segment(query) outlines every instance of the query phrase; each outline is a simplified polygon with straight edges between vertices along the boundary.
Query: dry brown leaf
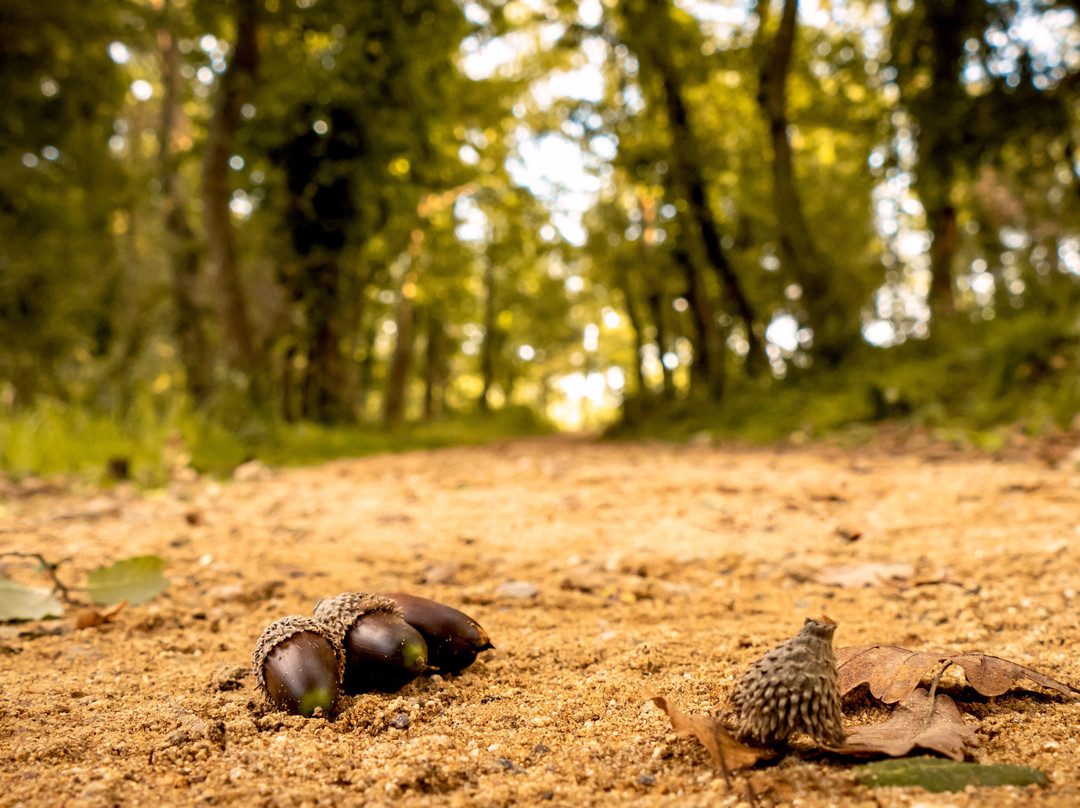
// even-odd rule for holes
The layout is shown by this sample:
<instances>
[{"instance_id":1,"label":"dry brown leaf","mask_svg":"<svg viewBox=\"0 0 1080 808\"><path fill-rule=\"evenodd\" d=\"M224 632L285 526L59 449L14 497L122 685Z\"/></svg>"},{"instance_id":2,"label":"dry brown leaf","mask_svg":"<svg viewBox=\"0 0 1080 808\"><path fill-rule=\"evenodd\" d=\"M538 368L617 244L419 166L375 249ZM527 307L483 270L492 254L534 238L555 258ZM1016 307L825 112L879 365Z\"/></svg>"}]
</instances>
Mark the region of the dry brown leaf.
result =
<instances>
[{"instance_id":1,"label":"dry brown leaf","mask_svg":"<svg viewBox=\"0 0 1080 808\"><path fill-rule=\"evenodd\" d=\"M130 603L126 599L105 608L89 607L80 611L76 618L76 628L81 629L95 627L111 621Z\"/></svg>"},{"instance_id":2,"label":"dry brown leaf","mask_svg":"<svg viewBox=\"0 0 1080 808\"><path fill-rule=\"evenodd\" d=\"M813 579L820 583L851 588L860 588L866 586L879 586L886 583L895 584L907 583L914 572L913 566L906 562L867 562L862 564L830 566L819 570L813 575Z\"/></svg>"},{"instance_id":3,"label":"dry brown leaf","mask_svg":"<svg viewBox=\"0 0 1080 808\"><path fill-rule=\"evenodd\" d=\"M835 653L837 660L841 695L846 694L862 683L868 683L873 696L887 703L899 701L914 690L927 675L953 664L959 665L964 671L969 684L984 696L997 696L1003 694L1016 682L1027 679L1043 687L1071 696L1080 695L1080 689L1053 679L1033 669L1005 659L977 653L956 654L942 651L916 652L893 646L857 646L837 649Z\"/></svg>"},{"instance_id":4,"label":"dry brown leaf","mask_svg":"<svg viewBox=\"0 0 1080 808\"><path fill-rule=\"evenodd\" d=\"M917 688L902 699L891 717L883 723L852 728L842 747L825 747L831 752L849 755L885 755L891 757L904 757L916 749L929 750L959 761L964 759L968 750L977 746L977 734L974 728L965 723L957 706L946 694L936 694L931 708L929 692L922 688Z\"/></svg>"},{"instance_id":5,"label":"dry brown leaf","mask_svg":"<svg viewBox=\"0 0 1080 808\"><path fill-rule=\"evenodd\" d=\"M676 708L664 696L656 695L645 689L643 696L646 700L650 700L668 715L673 728L678 734L696 737L705 747L715 766L723 771L730 771L750 767L760 760L773 757L774 753L768 749L750 747L736 740L714 719L708 716L686 714Z\"/></svg>"}]
</instances>

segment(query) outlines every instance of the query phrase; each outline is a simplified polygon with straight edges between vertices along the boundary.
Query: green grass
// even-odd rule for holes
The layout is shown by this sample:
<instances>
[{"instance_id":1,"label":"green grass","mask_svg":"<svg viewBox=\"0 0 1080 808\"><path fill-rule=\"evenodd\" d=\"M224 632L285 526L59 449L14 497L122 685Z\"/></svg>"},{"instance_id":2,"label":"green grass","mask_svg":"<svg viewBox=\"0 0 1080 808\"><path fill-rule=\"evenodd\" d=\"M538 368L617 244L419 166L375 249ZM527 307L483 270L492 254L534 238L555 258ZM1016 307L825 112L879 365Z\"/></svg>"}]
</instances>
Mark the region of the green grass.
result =
<instances>
[{"instance_id":1,"label":"green grass","mask_svg":"<svg viewBox=\"0 0 1080 808\"><path fill-rule=\"evenodd\" d=\"M741 378L733 382L720 403L690 398L672 400L644 397L626 402L622 420L607 431L614 438L648 437L679 441L703 434L716 438L765 443L792 436L817 438L842 432L868 435L866 426L891 421L935 429L941 437L991 449L1000 448L1009 431L1019 428L1032 435L1068 428L1080 410L1080 351L1073 324L1049 324L1044 317L1018 317L1003 323L957 326L945 349L933 343L912 343L889 351L864 347L844 367L795 375L787 380Z\"/></svg>"},{"instance_id":2,"label":"green grass","mask_svg":"<svg viewBox=\"0 0 1080 808\"><path fill-rule=\"evenodd\" d=\"M487 414L456 415L433 423L406 425L392 433L374 426L326 426L317 424L274 422L252 418L231 430L179 408L163 413L150 407L138 407L126 418L119 419L44 399L29 411L0 414L0 471L15 477L73 474L95 483L107 481L106 467L111 457L127 458L133 479L143 486L158 486L167 481L170 467L179 459L199 472L224 475L243 462L256 459L272 467L311 464L339 458L418 449L481 444L504 438L550 433L553 429L525 408L507 408Z\"/></svg>"}]
</instances>

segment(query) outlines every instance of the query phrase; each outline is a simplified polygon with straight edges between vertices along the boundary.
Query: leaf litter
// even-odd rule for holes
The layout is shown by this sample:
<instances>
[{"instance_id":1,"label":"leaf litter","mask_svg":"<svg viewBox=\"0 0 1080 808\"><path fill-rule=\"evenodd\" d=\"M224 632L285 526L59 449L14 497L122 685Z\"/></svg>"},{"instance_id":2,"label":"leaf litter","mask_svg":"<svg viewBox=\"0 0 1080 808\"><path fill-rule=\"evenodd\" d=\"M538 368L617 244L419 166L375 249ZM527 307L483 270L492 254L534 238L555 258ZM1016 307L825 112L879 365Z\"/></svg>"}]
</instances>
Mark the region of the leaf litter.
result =
<instances>
[{"instance_id":1,"label":"leaf litter","mask_svg":"<svg viewBox=\"0 0 1080 808\"><path fill-rule=\"evenodd\" d=\"M1040 686L1068 696L1080 696L1080 689L1054 679L1024 665L994 656L978 653L952 653L941 651L918 652L895 646L876 645L844 647L836 650L841 696L865 683L869 685L871 695L886 703L898 702L913 691L932 671L939 674L952 664L962 668L970 685L982 695L992 697L1004 694L1013 684L1026 679Z\"/></svg>"}]
</instances>

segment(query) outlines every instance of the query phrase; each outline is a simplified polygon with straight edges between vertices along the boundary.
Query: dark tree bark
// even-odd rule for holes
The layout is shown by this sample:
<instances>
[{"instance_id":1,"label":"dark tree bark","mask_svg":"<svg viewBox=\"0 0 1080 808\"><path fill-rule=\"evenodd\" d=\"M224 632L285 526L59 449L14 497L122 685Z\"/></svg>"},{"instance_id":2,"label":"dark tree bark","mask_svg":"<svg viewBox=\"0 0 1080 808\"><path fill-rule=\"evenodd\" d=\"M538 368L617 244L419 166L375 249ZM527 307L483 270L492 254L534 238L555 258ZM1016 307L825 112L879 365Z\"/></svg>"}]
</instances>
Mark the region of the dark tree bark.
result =
<instances>
[{"instance_id":1,"label":"dark tree bark","mask_svg":"<svg viewBox=\"0 0 1080 808\"><path fill-rule=\"evenodd\" d=\"M830 299L830 288L838 273L831 261L818 247L806 218L797 187L792 149L788 133L786 90L797 25L798 0L784 0L782 15L775 38L760 67L758 102L768 123L772 148L773 200L782 258L803 289L803 298L814 334L814 352L829 365L836 365L859 339L860 325L857 314L853 315ZM768 0L759 1L759 36L766 26Z\"/></svg>"},{"instance_id":2,"label":"dark tree bark","mask_svg":"<svg viewBox=\"0 0 1080 808\"><path fill-rule=\"evenodd\" d=\"M764 352L755 311L744 291L740 280L722 246L719 228L707 199L706 184L701 168L696 137L691 125L680 78L675 65L669 60L669 48L650 45L638 56L648 62L661 81L671 137L671 166L673 178L688 206L690 216L702 244L707 262L716 275L735 313L744 323L750 348L747 358L747 372L754 373L763 366ZM670 34L670 6L668 0L645 0L645 14L639 19L629 19L630 24L652 25L662 32L659 41L667 44L675 40Z\"/></svg>"},{"instance_id":3,"label":"dark tree bark","mask_svg":"<svg viewBox=\"0 0 1080 808\"><path fill-rule=\"evenodd\" d=\"M207 137L202 176L203 220L207 239L209 271L214 287L226 353L235 366L249 377L253 396L258 397L258 359L249 316L246 296L239 270L235 240L230 218L231 191L228 183L229 162L240 123L240 111L255 84L258 59L257 27L259 0L237 0L237 36L230 65L221 79Z\"/></svg>"},{"instance_id":4,"label":"dark tree bark","mask_svg":"<svg viewBox=\"0 0 1080 808\"><path fill-rule=\"evenodd\" d=\"M423 416L426 421L437 419L443 415L445 386L448 376L446 339L442 320L429 308L425 316L427 336L424 359L424 389Z\"/></svg>"},{"instance_id":5,"label":"dark tree bark","mask_svg":"<svg viewBox=\"0 0 1080 808\"><path fill-rule=\"evenodd\" d=\"M953 267L959 246L956 209L950 204L939 200L927 210L927 217L933 228L933 240L930 248L931 282L929 297L932 313L936 316L946 316L955 311L955 303L953 289Z\"/></svg>"},{"instance_id":6,"label":"dark tree bark","mask_svg":"<svg viewBox=\"0 0 1080 808\"><path fill-rule=\"evenodd\" d=\"M404 413L406 390L414 349L414 317L411 299L402 293L398 304L396 316L396 341L387 380L384 408L384 423L387 429L393 430L399 425Z\"/></svg>"},{"instance_id":7,"label":"dark tree bark","mask_svg":"<svg viewBox=\"0 0 1080 808\"><path fill-rule=\"evenodd\" d=\"M648 304L654 324L656 341L662 372L662 383L661 394L666 398L674 397L675 389L672 370L664 362L664 356L669 350L669 338L667 332L664 300L662 295L658 292L652 292L648 298Z\"/></svg>"},{"instance_id":8,"label":"dark tree bark","mask_svg":"<svg viewBox=\"0 0 1080 808\"><path fill-rule=\"evenodd\" d=\"M483 283L485 291L484 312L484 334L481 346L480 367L483 385L482 390L478 403L481 410L487 412L490 408L489 395L494 384L495 368L495 354L498 341L496 337L496 276L494 263L490 259L486 259Z\"/></svg>"},{"instance_id":9,"label":"dark tree bark","mask_svg":"<svg viewBox=\"0 0 1080 808\"><path fill-rule=\"evenodd\" d=\"M170 16L170 5L166 0L162 12L162 25L157 34L161 55L160 67L164 90L158 135L160 176L164 195L164 224L172 281L173 317L173 331L181 364L184 368L186 389L195 408L205 403L212 389L209 348L203 326L204 313L198 302L198 284L200 267L199 244L189 218L186 198L178 171L172 142L182 110L180 56L177 38L173 32Z\"/></svg>"},{"instance_id":10,"label":"dark tree bark","mask_svg":"<svg viewBox=\"0 0 1080 808\"><path fill-rule=\"evenodd\" d=\"M986 20L987 6L980 0L951 0L950 2L928 3L921 7L922 17L907 21L905 32L894 45L895 61L900 73L899 82L906 105L919 123L919 158L915 182L934 239L931 249L931 267L932 277L928 302L935 319L954 318L953 273L959 243L955 211L950 198L959 167L976 159L968 119L972 111L972 100L961 80L965 56L964 46L968 38L982 31Z\"/></svg>"},{"instance_id":11,"label":"dark tree bark","mask_svg":"<svg viewBox=\"0 0 1080 808\"><path fill-rule=\"evenodd\" d=\"M694 324L697 338L694 345L695 354L691 370L691 388L701 386L709 399L718 401L722 398L725 384L724 344L711 299L708 295L701 274L689 253L678 247L672 255L676 263L682 270L687 286L685 294Z\"/></svg>"},{"instance_id":12,"label":"dark tree bark","mask_svg":"<svg viewBox=\"0 0 1080 808\"><path fill-rule=\"evenodd\" d=\"M327 260L310 267L305 274L308 287L306 314L309 339L305 381L304 413L307 418L324 423L351 421L353 417L352 403L344 393L345 385L344 360L341 353L342 327L337 296L340 286L340 268L335 260Z\"/></svg>"},{"instance_id":13,"label":"dark tree bark","mask_svg":"<svg viewBox=\"0 0 1080 808\"><path fill-rule=\"evenodd\" d=\"M619 272L620 285L625 301L625 307L633 334L635 350L634 375L638 393L642 395L648 393L648 386L644 375L643 362L645 343L644 326L636 297L631 287L629 273L621 266Z\"/></svg>"}]
</instances>

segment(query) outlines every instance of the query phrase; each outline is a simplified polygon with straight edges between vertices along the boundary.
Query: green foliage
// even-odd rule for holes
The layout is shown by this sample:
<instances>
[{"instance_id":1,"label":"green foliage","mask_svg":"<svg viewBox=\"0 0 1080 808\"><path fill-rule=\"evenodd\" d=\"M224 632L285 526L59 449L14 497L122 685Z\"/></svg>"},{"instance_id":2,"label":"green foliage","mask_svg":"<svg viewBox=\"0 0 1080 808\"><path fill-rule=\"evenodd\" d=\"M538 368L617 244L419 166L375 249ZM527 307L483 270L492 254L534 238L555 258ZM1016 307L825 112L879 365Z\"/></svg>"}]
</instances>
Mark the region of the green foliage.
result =
<instances>
[{"instance_id":1,"label":"green foliage","mask_svg":"<svg viewBox=\"0 0 1080 808\"><path fill-rule=\"evenodd\" d=\"M510 412L438 419L483 401L546 408L567 376L625 378L624 432L684 438L700 432L759 440L893 418L971 433L992 448L1002 425L1023 419L1031 431L1068 425L1079 408L1077 245L1080 233L1076 135L1075 3L885 4L871 16L828 6L796 25L781 122L763 111L764 68L778 27L776 3L751 5L743 19L712 24L673 0L532 4L444 0L114 4L13 0L0 4L0 469L16 473L75 472L100 479L110 457L127 457L140 485L162 485L180 462L220 474L253 457L275 464L480 440L541 429ZM588 240L580 247L557 230L561 165L540 183L521 180L524 153L543 138L577 147L593 193L578 196ZM203 214L229 204L239 290L207 264ZM241 9L252 9L260 58L237 108L222 103L234 74ZM201 169L212 143L231 167L211 206ZM790 195L780 194L777 130L785 122L791 152ZM896 340L873 350L857 338L866 323L892 326ZM227 106L238 126L223 142L208 134ZM798 345L768 337L768 324L794 322ZM769 362L747 362L746 346L767 343ZM410 423L388 434L373 424L396 422L398 405Z\"/></svg>"},{"instance_id":2,"label":"green foliage","mask_svg":"<svg viewBox=\"0 0 1080 808\"><path fill-rule=\"evenodd\" d=\"M60 617L63 613L63 605L50 589L28 587L0 577L0 622L13 621L39 620L51 617Z\"/></svg>"},{"instance_id":3,"label":"green foliage","mask_svg":"<svg viewBox=\"0 0 1080 808\"><path fill-rule=\"evenodd\" d=\"M458 414L433 422L409 424L392 433L372 426L324 425L308 422L290 423L249 418L230 431L219 422L177 408L161 413L148 409L120 420L48 400L29 412L10 413L0 418L0 468L16 476L35 475L77 474L95 482L107 482L107 462L114 457L127 457L135 482L145 487L164 486L176 465L189 465L199 472L226 475L243 462L254 459L276 466L300 465L344 457L467 444L483 444L497 439L549 433L552 429L529 407L510 406L487 413Z\"/></svg>"},{"instance_id":4,"label":"green foliage","mask_svg":"<svg viewBox=\"0 0 1080 808\"><path fill-rule=\"evenodd\" d=\"M927 757L885 760L854 768L856 778L862 783L873 788L888 787L919 787L934 793L962 791L970 786L982 787L1046 785L1048 781L1045 773L1037 769L1013 765L999 764L995 765L953 761Z\"/></svg>"},{"instance_id":5,"label":"green foliage","mask_svg":"<svg viewBox=\"0 0 1080 808\"><path fill-rule=\"evenodd\" d=\"M784 380L747 381L733 387L720 404L692 398L674 401L649 396L631 398L625 404L623 421L609 432L612 437L653 435L681 441L699 434L764 442L791 436L820 437L857 425L892 420L938 429L943 437L952 437L990 449L1000 448L1005 436L1000 428L1022 424L1031 435L1069 427L1080 408L1080 378L1075 369L1080 358L1080 345L1072 325L1052 322L1034 311L991 323L955 323L945 345L914 342L889 350L864 348L843 367ZM960 352L951 346L958 344L972 346Z\"/></svg>"},{"instance_id":6,"label":"green foliage","mask_svg":"<svg viewBox=\"0 0 1080 808\"><path fill-rule=\"evenodd\" d=\"M146 555L119 560L111 565L99 567L88 574L87 589L90 600L96 605L109 606L127 599L132 606L138 606L154 598L168 587L168 579L163 576L162 571L166 565L166 560L156 555Z\"/></svg>"}]
</instances>

